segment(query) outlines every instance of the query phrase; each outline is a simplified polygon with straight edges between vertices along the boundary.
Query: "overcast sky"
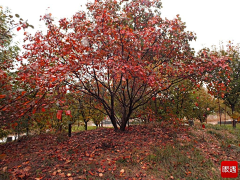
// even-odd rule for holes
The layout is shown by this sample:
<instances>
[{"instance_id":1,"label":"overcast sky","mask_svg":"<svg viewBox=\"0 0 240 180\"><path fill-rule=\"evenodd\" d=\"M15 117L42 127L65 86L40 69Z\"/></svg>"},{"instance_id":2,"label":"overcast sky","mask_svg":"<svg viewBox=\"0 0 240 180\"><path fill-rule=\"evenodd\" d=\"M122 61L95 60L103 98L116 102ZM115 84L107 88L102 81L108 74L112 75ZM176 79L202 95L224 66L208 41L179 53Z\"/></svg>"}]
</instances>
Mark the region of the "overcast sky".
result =
<instances>
[{"instance_id":1,"label":"overcast sky","mask_svg":"<svg viewBox=\"0 0 240 180\"><path fill-rule=\"evenodd\" d=\"M178 13L184 22L186 22L187 30L195 32L197 34L197 38L196 42L191 43L193 48L197 51L204 47L209 47L209 49L213 45L219 46L219 42L223 41L225 44L230 40L234 42L235 44L240 43L240 20L240 0L168 0L162 0L163 9L162 10L162 17L166 17L169 19L173 19ZM0 6L7 7L15 14L19 14L24 20L28 20L29 24L35 25L35 29L32 32L43 29L44 26L39 20L40 15L43 15L47 13L52 13L53 17L57 19L65 17L70 18L74 13L83 8L87 1L88 0L43 0L39 1L33 0L0 0ZM18 36L18 40L20 41L22 36ZM22 29L19 33L23 34Z\"/></svg>"}]
</instances>

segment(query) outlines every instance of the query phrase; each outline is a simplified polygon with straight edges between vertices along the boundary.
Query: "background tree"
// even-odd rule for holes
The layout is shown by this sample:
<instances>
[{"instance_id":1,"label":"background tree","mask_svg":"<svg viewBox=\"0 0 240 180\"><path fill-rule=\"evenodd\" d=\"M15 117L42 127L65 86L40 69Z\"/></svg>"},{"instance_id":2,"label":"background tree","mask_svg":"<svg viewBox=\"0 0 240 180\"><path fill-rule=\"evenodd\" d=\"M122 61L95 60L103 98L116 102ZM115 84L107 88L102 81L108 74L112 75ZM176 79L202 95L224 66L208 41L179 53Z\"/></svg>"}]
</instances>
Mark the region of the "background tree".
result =
<instances>
[{"instance_id":1,"label":"background tree","mask_svg":"<svg viewBox=\"0 0 240 180\"><path fill-rule=\"evenodd\" d=\"M197 85L188 80L183 81L183 82L176 84L173 86L166 92L156 98L157 104L157 110L158 114L157 117L165 120L169 118L175 117L181 119L187 118L188 119L198 119L202 122L206 121L207 116L210 114L214 113L215 107L216 107L216 103L215 98L208 94L207 89L201 87L201 84L197 84ZM151 107L151 110L154 111L155 107L154 105L150 106L147 107Z\"/></svg>"},{"instance_id":2,"label":"background tree","mask_svg":"<svg viewBox=\"0 0 240 180\"><path fill-rule=\"evenodd\" d=\"M22 105L27 102L26 95L21 83L17 78L18 78L16 71L16 62L17 56L20 50L17 43L13 41L14 35L12 31L14 28L18 31L23 28L24 29L28 28L29 26L33 28L33 26L24 21L20 18L18 14L12 15L9 10L4 10L0 6L0 118L0 124L1 130L8 129L12 126L14 127L17 123L15 122L23 116L23 110L18 111L20 103ZM7 134L2 133L1 137ZM33 95L36 92L34 91ZM14 108L13 106L14 103ZM0 131L3 132L5 131Z\"/></svg>"},{"instance_id":3,"label":"background tree","mask_svg":"<svg viewBox=\"0 0 240 180\"><path fill-rule=\"evenodd\" d=\"M171 108L172 108L172 112L179 118L182 119L185 117L189 118L188 117L188 114L191 110L192 103L189 103L191 98L191 94L193 90L197 89L196 84L189 80L185 80L171 87L167 95L169 97L166 105L168 104L170 109Z\"/></svg>"},{"instance_id":4,"label":"background tree","mask_svg":"<svg viewBox=\"0 0 240 180\"><path fill-rule=\"evenodd\" d=\"M220 99L224 100L224 103L231 108L231 116L233 116L235 108L239 103L239 94L240 90L239 81L239 48L238 46L234 46L230 41L228 47L227 45L227 50L220 48L220 50L215 50L212 52L219 55L217 56L221 56L223 55L227 57L228 57L229 70L227 72L225 71L214 71L209 74L211 78L210 83L208 80L208 88L211 94L213 94L217 99L218 97L219 110L219 114L221 114L221 106ZM221 115L220 117L220 124L221 122Z\"/></svg>"},{"instance_id":5,"label":"background tree","mask_svg":"<svg viewBox=\"0 0 240 180\"><path fill-rule=\"evenodd\" d=\"M221 106L220 99L224 99L224 93L228 84L230 81L230 77L231 69L229 66L229 58L224 54L218 51L214 50L210 51L210 49L208 48L204 48L198 52L198 57L210 57L214 59L218 58L222 59L224 57L226 62L225 64L219 63L219 61L214 62L214 64L217 64L217 67L211 71L205 73L202 77L202 81L206 83L208 91L208 92L216 98L218 103L219 111L220 123L221 125L221 111L220 104Z\"/></svg>"},{"instance_id":6,"label":"background tree","mask_svg":"<svg viewBox=\"0 0 240 180\"><path fill-rule=\"evenodd\" d=\"M201 123L206 122L208 115L213 114L215 109L216 109L217 104L216 99L207 92L207 89L206 89L202 87L198 90L191 93L189 100L188 108L192 108L191 109L187 115L186 117L191 118L195 118L199 120L200 120Z\"/></svg>"},{"instance_id":7,"label":"background tree","mask_svg":"<svg viewBox=\"0 0 240 180\"><path fill-rule=\"evenodd\" d=\"M228 47L228 48L227 52L222 51L222 53L224 53L228 55L231 60L229 61L229 65L231 69L230 80L230 81L226 89L224 96L224 101L226 105L230 106L232 111L232 115L234 114L235 108L239 103L240 99L239 100L240 94L240 60L239 47L237 46L231 46L231 43Z\"/></svg>"}]
</instances>

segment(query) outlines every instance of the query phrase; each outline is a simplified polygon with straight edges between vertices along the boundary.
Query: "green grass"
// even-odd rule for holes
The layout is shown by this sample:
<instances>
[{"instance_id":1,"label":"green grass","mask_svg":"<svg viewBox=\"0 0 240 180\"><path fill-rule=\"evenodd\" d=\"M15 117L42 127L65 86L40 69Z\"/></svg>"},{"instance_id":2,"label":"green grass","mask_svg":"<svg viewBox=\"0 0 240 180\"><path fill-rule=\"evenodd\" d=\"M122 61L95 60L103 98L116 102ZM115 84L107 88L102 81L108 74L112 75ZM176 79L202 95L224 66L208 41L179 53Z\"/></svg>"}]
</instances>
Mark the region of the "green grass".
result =
<instances>
[{"instance_id":1,"label":"green grass","mask_svg":"<svg viewBox=\"0 0 240 180\"><path fill-rule=\"evenodd\" d=\"M210 172L212 179L218 179L218 172L212 171L213 164L210 160L206 160L199 150L195 148L192 144L186 145L182 145L176 144L175 146L167 145L163 148L157 147L153 147L151 154L147 156L146 160L150 163L153 168L148 170L149 172L154 174L160 178L164 175L164 178L169 179L170 176L172 176L176 179L183 179L181 178L190 179L196 179L196 177L200 177L206 179L208 179Z\"/></svg>"},{"instance_id":2,"label":"green grass","mask_svg":"<svg viewBox=\"0 0 240 180\"><path fill-rule=\"evenodd\" d=\"M216 131L213 133L218 134L220 133L218 132L221 132L226 131L235 136L240 140L240 126L239 122L236 126L236 128L233 128L231 124L228 124L224 125L224 124L220 126L219 124L215 125L207 124L206 127L207 129L211 129ZM219 136L219 137L223 135L222 134L220 135Z\"/></svg>"},{"instance_id":3,"label":"green grass","mask_svg":"<svg viewBox=\"0 0 240 180\"><path fill-rule=\"evenodd\" d=\"M72 132L85 131L85 127L83 126L79 126L75 125L73 126L72 127ZM88 125L87 130L94 130L98 128L95 126L89 126Z\"/></svg>"},{"instance_id":4,"label":"green grass","mask_svg":"<svg viewBox=\"0 0 240 180\"><path fill-rule=\"evenodd\" d=\"M207 133L214 135L216 138L221 139L223 138L223 135L222 134L217 132L213 130L208 130Z\"/></svg>"},{"instance_id":5,"label":"green grass","mask_svg":"<svg viewBox=\"0 0 240 180\"><path fill-rule=\"evenodd\" d=\"M224 125L224 124L220 126L219 124L215 125L206 124L208 125L206 125L207 133L208 133L216 137L221 145L221 149L222 148L227 152L229 152L229 149L233 149L236 152L240 152L240 124L238 124L237 123L236 128L233 128L231 124L228 124Z\"/></svg>"},{"instance_id":6,"label":"green grass","mask_svg":"<svg viewBox=\"0 0 240 180\"><path fill-rule=\"evenodd\" d=\"M72 127L72 132L85 131L85 130L84 126L79 126L75 125L73 126ZM95 126L89 126L88 125L87 130L94 130L99 129ZM114 128L112 127L102 127L105 128ZM100 126L99 128L101 128Z\"/></svg>"},{"instance_id":7,"label":"green grass","mask_svg":"<svg viewBox=\"0 0 240 180\"><path fill-rule=\"evenodd\" d=\"M224 122L222 125L218 124L217 125L207 124L206 127L208 127L218 130L227 130L231 132L232 130L232 132L236 131L240 131L240 123L237 123L235 130L232 125L233 124L226 124L225 126Z\"/></svg>"}]
</instances>

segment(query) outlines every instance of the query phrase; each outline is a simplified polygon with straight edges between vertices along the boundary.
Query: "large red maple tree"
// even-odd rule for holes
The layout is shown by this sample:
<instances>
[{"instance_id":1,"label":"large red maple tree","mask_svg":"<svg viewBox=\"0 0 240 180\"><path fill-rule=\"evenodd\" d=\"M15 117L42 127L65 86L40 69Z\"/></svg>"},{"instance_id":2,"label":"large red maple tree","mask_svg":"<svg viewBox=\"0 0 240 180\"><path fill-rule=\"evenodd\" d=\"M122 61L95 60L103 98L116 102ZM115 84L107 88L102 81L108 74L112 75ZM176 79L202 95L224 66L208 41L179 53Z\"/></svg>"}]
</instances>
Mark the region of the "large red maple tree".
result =
<instances>
[{"instance_id":1,"label":"large red maple tree","mask_svg":"<svg viewBox=\"0 0 240 180\"><path fill-rule=\"evenodd\" d=\"M196 82L196 77L201 75L207 71L210 71L220 63L224 63L225 59L200 58L195 58L194 53L189 44L189 42L196 39L195 33L191 32L185 31L186 26L178 15L172 20L162 19L160 14L161 8L161 2L157 0L137 0L127 1L105 0L87 4L87 12L78 12L70 19L65 18L60 20L58 25L54 24L51 14L46 15L41 19L46 22L48 29L47 33L38 32L33 36L27 35L25 40L30 42L25 47L25 53L20 59L27 62L27 68L21 70L22 81L31 83L32 87L44 91L52 91L57 86L62 85L65 94L68 90L72 92L82 92L96 99L104 107L104 112L110 119L116 131L120 126L120 130L124 131L127 123L131 117L132 113L147 102L158 93L169 88L174 84L188 78Z\"/></svg>"}]
</instances>

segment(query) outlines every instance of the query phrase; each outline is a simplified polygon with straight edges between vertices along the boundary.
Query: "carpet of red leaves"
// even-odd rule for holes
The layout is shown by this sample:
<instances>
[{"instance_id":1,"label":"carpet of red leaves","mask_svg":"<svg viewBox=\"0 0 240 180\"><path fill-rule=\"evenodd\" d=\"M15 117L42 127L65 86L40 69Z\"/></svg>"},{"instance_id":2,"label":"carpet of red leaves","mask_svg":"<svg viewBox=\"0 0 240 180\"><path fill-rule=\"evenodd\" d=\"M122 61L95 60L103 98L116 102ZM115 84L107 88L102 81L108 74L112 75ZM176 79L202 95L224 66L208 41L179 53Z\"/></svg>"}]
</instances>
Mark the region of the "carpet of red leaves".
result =
<instances>
[{"instance_id":1,"label":"carpet of red leaves","mask_svg":"<svg viewBox=\"0 0 240 180\"><path fill-rule=\"evenodd\" d=\"M185 143L192 143L195 148L201 151L206 159L211 159L214 164L218 167L220 158L231 160L239 160L239 153L231 153L231 149L227 152L220 147L219 141L210 134L207 134L205 130L198 131L184 127L172 128L164 127L156 125L135 125L128 128L123 132L117 132L110 128L100 128L96 130L84 131L73 133L72 137L68 137L66 133L56 134L44 134L21 138L18 142L7 143L0 145L0 174L7 179L33 179L37 180L44 179L66 179L70 180L79 179L153 179L160 179L147 171L151 168L151 164L146 159L152 152L152 147L164 148L166 144L174 147L177 143L181 146ZM202 139L204 134L205 140Z\"/></svg>"},{"instance_id":2,"label":"carpet of red leaves","mask_svg":"<svg viewBox=\"0 0 240 180\"><path fill-rule=\"evenodd\" d=\"M19 142L6 143L0 146L0 152L2 155L0 163L0 168L9 173L12 179L82 179L98 177L104 179L111 176L117 178L126 177L128 176L127 172L116 164L118 160L127 162L131 164L131 159L134 153L137 152L137 159L134 161L140 163L149 153L151 146L164 146L167 142L171 142L172 129L149 126L133 126L122 132L117 132L109 128L100 128L96 130L89 131L85 131L74 133L72 137L67 137L67 134L45 134L22 138ZM140 173L141 174L146 177L146 174Z\"/></svg>"}]
</instances>

